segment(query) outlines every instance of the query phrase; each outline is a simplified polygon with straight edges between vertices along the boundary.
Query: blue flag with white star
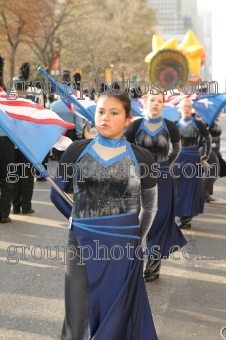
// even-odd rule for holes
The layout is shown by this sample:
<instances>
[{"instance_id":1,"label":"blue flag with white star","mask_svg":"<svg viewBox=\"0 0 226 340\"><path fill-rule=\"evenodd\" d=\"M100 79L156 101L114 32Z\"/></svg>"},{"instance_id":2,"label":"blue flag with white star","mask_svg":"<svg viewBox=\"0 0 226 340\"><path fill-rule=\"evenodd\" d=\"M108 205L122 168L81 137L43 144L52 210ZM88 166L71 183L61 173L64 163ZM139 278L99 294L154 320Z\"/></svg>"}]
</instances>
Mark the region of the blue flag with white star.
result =
<instances>
[{"instance_id":1,"label":"blue flag with white star","mask_svg":"<svg viewBox=\"0 0 226 340\"><path fill-rule=\"evenodd\" d=\"M202 94L198 95L196 99L193 99L193 106L196 111L201 115L204 120L209 126L214 122L218 115L226 104L226 93L221 93L223 94L213 94L215 95L209 94Z\"/></svg>"}]
</instances>

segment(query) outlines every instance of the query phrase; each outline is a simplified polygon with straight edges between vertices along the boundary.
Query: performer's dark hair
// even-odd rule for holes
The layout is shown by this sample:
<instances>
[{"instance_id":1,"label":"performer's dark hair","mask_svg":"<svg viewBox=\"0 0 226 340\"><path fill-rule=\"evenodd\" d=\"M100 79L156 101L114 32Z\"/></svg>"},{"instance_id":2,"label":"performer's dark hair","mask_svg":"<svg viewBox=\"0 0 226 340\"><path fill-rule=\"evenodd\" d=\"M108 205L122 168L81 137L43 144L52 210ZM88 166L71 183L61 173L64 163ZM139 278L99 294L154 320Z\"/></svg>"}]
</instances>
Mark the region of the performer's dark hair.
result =
<instances>
[{"instance_id":1,"label":"performer's dark hair","mask_svg":"<svg viewBox=\"0 0 226 340\"><path fill-rule=\"evenodd\" d=\"M114 92L104 92L99 94L98 99L102 97L103 96L112 97L120 101L122 104L125 110L126 114L126 118L129 118L131 114L131 101L129 96L127 92L123 92L123 93L119 90L116 89Z\"/></svg>"}]
</instances>

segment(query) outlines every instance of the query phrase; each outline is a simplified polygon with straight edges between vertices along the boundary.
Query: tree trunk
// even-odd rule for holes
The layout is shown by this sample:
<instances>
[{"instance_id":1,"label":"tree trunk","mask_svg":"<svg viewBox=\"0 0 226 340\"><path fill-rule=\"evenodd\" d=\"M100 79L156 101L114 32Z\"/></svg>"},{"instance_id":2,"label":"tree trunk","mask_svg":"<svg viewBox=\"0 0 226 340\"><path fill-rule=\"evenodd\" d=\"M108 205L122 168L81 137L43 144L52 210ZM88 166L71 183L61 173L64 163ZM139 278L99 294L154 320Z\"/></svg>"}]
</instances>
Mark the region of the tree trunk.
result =
<instances>
[{"instance_id":1,"label":"tree trunk","mask_svg":"<svg viewBox=\"0 0 226 340\"><path fill-rule=\"evenodd\" d=\"M15 75L15 61L16 49L13 45L11 52L10 61L10 80L12 80Z\"/></svg>"}]
</instances>

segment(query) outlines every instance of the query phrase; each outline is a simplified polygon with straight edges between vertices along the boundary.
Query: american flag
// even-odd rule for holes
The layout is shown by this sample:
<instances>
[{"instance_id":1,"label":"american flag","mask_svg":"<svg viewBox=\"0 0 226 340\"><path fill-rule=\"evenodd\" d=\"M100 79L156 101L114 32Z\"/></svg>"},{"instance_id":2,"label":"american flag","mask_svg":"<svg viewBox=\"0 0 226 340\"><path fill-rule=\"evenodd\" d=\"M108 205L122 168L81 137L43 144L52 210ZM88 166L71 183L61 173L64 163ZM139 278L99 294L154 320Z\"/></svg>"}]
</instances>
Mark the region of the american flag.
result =
<instances>
[{"instance_id":1,"label":"american flag","mask_svg":"<svg viewBox=\"0 0 226 340\"><path fill-rule=\"evenodd\" d=\"M55 113L29 100L21 98L15 98L15 94L10 93L9 97L0 87L0 127L12 141L30 161L34 165L42 162L48 152L56 143L61 150L66 148L72 142L69 138L62 136L68 129L73 129L75 125L64 121Z\"/></svg>"}]
</instances>

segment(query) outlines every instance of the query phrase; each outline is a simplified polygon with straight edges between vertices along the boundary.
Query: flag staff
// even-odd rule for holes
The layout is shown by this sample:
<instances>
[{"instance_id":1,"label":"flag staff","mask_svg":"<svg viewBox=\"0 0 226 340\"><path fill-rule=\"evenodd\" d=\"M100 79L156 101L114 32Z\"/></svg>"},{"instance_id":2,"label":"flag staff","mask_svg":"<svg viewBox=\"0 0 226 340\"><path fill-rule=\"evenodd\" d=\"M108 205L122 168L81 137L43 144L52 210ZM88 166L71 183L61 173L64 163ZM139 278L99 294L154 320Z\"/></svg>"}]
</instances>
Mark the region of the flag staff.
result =
<instances>
[{"instance_id":1,"label":"flag staff","mask_svg":"<svg viewBox=\"0 0 226 340\"><path fill-rule=\"evenodd\" d=\"M68 203L72 206L73 206L73 201L69 195L65 192L59 188L59 187L48 174L48 177L45 177L46 179L59 194L64 198L67 202Z\"/></svg>"},{"instance_id":2,"label":"flag staff","mask_svg":"<svg viewBox=\"0 0 226 340\"><path fill-rule=\"evenodd\" d=\"M80 104L76 97L73 96L74 90L72 87L56 81L40 66L37 70L47 78L51 83L52 87L61 98L63 101L67 101L71 103L76 105L76 110L82 117L86 119L92 123L94 123L94 114L87 110L84 106Z\"/></svg>"},{"instance_id":3,"label":"flag staff","mask_svg":"<svg viewBox=\"0 0 226 340\"><path fill-rule=\"evenodd\" d=\"M66 200L68 204L73 207L73 201L70 196L59 187L54 181L47 171L41 163L37 163L33 164L37 171L38 170L42 176L43 177L47 180L56 191ZM29 159L29 155L27 155L28 158L31 162L31 159Z\"/></svg>"}]
</instances>

